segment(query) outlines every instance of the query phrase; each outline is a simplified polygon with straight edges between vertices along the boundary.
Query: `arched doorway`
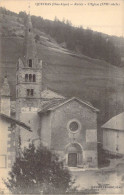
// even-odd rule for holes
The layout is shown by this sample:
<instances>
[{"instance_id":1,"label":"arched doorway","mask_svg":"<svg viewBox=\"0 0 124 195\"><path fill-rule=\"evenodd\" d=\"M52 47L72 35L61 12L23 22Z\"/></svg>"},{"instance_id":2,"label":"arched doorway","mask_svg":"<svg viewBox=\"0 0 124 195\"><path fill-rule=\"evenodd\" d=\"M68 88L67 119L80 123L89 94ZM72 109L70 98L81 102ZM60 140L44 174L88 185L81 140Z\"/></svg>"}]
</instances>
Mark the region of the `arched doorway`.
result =
<instances>
[{"instance_id":1,"label":"arched doorway","mask_svg":"<svg viewBox=\"0 0 124 195\"><path fill-rule=\"evenodd\" d=\"M82 150L81 146L77 143L73 143L69 144L66 148L67 161L67 165L70 167L76 167L82 163Z\"/></svg>"},{"instance_id":2,"label":"arched doorway","mask_svg":"<svg viewBox=\"0 0 124 195\"><path fill-rule=\"evenodd\" d=\"M69 153L68 156L68 166L71 167L77 167L77 153L76 152L74 153Z\"/></svg>"}]
</instances>

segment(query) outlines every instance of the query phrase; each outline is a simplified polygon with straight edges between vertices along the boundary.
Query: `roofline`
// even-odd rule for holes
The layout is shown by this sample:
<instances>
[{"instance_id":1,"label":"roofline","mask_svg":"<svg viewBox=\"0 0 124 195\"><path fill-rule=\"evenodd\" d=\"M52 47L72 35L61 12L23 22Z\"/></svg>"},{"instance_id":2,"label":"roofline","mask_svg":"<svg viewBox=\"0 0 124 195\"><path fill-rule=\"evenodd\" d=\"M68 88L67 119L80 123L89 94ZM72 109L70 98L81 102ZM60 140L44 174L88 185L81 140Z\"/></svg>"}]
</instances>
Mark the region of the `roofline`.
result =
<instances>
[{"instance_id":1,"label":"roofline","mask_svg":"<svg viewBox=\"0 0 124 195\"><path fill-rule=\"evenodd\" d=\"M88 104L80 99L76 97L73 97L69 99L64 102L59 104L59 105L54 107L50 109L47 110L53 110L59 107L60 107L65 104L71 101L76 99L77 100L83 104L84 104L92 109L97 112L98 112L100 111L96 108Z\"/></svg>"},{"instance_id":2,"label":"roofline","mask_svg":"<svg viewBox=\"0 0 124 195\"><path fill-rule=\"evenodd\" d=\"M119 114L114 116L111 118L101 126L101 128L113 130L118 130L116 131L120 130L118 131L124 131L124 129L118 129L110 127L106 127L106 126L110 121L114 119L118 116L122 114L123 112Z\"/></svg>"},{"instance_id":3,"label":"roofline","mask_svg":"<svg viewBox=\"0 0 124 195\"><path fill-rule=\"evenodd\" d=\"M119 131L124 131L124 129L116 129L108 127L104 127L102 126L100 127L104 130L106 130Z\"/></svg>"},{"instance_id":4,"label":"roofline","mask_svg":"<svg viewBox=\"0 0 124 195\"><path fill-rule=\"evenodd\" d=\"M60 103L60 104L49 109L46 111L52 111L58 108L71 101L76 99L77 100L88 107L90 107L93 111L98 112L100 111L96 108L90 105L83 101L78 98L74 97L71 98L67 100L62 103ZM44 111L40 110L42 111L38 111L40 112L38 113L47 112L43 110Z\"/></svg>"},{"instance_id":5,"label":"roofline","mask_svg":"<svg viewBox=\"0 0 124 195\"><path fill-rule=\"evenodd\" d=\"M57 92L52 89L48 87L42 91L41 94L45 91L50 91L59 96L59 97L56 98L55 96L55 99L66 99L66 97ZM52 98L42 98L42 94L41 96L41 99L54 99Z\"/></svg>"},{"instance_id":6,"label":"roofline","mask_svg":"<svg viewBox=\"0 0 124 195\"><path fill-rule=\"evenodd\" d=\"M2 96L7 97L13 97L10 95L5 95L1 94L0 97L4 97Z\"/></svg>"},{"instance_id":7,"label":"roofline","mask_svg":"<svg viewBox=\"0 0 124 195\"><path fill-rule=\"evenodd\" d=\"M29 126L22 122L18 120L6 115L2 113L0 113L0 117L2 117L10 121L12 121L18 125L32 132L31 128Z\"/></svg>"},{"instance_id":8,"label":"roofline","mask_svg":"<svg viewBox=\"0 0 124 195\"><path fill-rule=\"evenodd\" d=\"M40 99L45 101L46 100L54 100L52 99L59 100L64 100L65 99L66 100L68 98L55 98L57 97L51 98L43 98L41 97Z\"/></svg>"}]
</instances>

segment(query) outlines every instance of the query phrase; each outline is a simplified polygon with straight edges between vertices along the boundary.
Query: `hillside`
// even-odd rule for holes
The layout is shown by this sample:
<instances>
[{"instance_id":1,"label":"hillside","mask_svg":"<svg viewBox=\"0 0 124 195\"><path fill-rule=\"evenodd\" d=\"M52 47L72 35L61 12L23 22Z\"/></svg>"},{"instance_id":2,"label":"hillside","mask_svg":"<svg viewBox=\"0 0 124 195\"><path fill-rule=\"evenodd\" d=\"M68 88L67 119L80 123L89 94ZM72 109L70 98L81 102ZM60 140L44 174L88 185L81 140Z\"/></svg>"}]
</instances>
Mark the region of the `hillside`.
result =
<instances>
[{"instance_id":1,"label":"hillside","mask_svg":"<svg viewBox=\"0 0 124 195\"><path fill-rule=\"evenodd\" d=\"M102 33L94 31L88 28L84 30L83 26L78 27L74 27L71 23L70 21L66 20L61 21L55 17L54 21L48 20L41 17L38 17L33 15L32 17L31 15L32 23L34 28L37 29L36 38L37 41L40 41L41 33L40 34L41 31L48 35L49 35L49 39L53 38L56 42L64 48L68 49L79 54L81 54L97 59L104 60L109 63L116 66L120 66L122 65L121 60L122 62L122 57L121 59L123 48L120 43L124 42L123 39L112 36L112 37ZM20 24L25 24L26 20L27 17L25 12L19 12L19 14L10 11L3 8L0 8L0 12L2 16L1 18L1 22L4 23L2 33L14 36L18 35L20 36L24 36L22 33L22 29L20 28ZM9 28L7 33L7 26L4 24L7 24ZM10 18L6 19L6 16L10 16ZM7 21L12 17L12 21ZM15 25L17 25L15 30Z\"/></svg>"},{"instance_id":2,"label":"hillside","mask_svg":"<svg viewBox=\"0 0 124 195\"><path fill-rule=\"evenodd\" d=\"M52 89L59 93L68 97L76 96L84 100L89 101L101 111L98 118L99 125L103 124L106 121L111 117L120 112L124 110L124 68L113 66L106 62L105 61L93 59L83 55L75 53L66 49L62 48L60 44L56 43L56 41L48 35L43 32L39 31L38 29L34 29L35 34L39 34L40 39L37 43L37 47L38 53L39 58L43 60L44 64L43 75L43 81L47 87ZM0 85L2 85L3 78L6 72L7 72L10 85L11 89L11 99L15 99L15 85L16 65L18 57L22 55L23 41L24 27L21 19L17 19L15 15L11 17L5 15L4 19L7 23L2 23L0 19L1 32L3 31L7 33L1 34L0 40L2 51L1 49L0 66Z\"/></svg>"}]
</instances>

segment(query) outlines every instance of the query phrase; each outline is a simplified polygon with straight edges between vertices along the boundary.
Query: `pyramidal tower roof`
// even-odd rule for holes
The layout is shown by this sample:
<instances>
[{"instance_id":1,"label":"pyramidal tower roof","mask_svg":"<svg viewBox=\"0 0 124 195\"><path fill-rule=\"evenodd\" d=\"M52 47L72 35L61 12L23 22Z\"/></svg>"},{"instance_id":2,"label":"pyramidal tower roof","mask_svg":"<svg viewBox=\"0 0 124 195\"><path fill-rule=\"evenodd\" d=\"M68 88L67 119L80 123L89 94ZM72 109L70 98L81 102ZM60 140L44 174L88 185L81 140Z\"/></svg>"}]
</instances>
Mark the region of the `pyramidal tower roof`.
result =
<instances>
[{"instance_id":1,"label":"pyramidal tower roof","mask_svg":"<svg viewBox=\"0 0 124 195\"><path fill-rule=\"evenodd\" d=\"M1 91L1 96L10 96L10 88L8 82L7 76L5 76L4 79L3 85Z\"/></svg>"},{"instance_id":2,"label":"pyramidal tower roof","mask_svg":"<svg viewBox=\"0 0 124 195\"><path fill-rule=\"evenodd\" d=\"M37 55L37 50L35 41L34 36L33 29L32 25L31 18L30 14L28 14L26 23L25 28L25 34L24 43L23 54L25 66L27 65L27 61L30 59L31 59L36 63L34 63L36 66L38 58Z\"/></svg>"}]
</instances>

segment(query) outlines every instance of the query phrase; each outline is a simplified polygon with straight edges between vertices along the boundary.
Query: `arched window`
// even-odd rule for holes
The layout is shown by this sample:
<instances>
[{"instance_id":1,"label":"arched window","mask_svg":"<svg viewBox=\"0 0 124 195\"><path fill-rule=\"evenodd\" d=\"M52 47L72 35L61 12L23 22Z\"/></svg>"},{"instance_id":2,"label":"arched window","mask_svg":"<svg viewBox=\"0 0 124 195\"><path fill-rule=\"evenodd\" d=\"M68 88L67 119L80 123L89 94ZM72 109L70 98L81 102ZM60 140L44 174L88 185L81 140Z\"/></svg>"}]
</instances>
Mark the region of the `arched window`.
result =
<instances>
[{"instance_id":1,"label":"arched window","mask_svg":"<svg viewBox=\"0 0 124 195\"><path fill-rule=\"evenodd\" d=\"M28 74L25 74L25 82L28 82Z\"/></svg>"},{"instance_id":2,"label":"arched window","mask_svg":"<svg viewBox=\"0 0 124 195\"><path fill-rule=\"evenodd\" d=\"M36 82L36 76L37 75L33 74L33 82Z\"/></svg>"},{"instance_id":3,"label":"arched window","mask_svg":"<svg viewBox=\"0 0 124 195\"><path fill-rule=\"evenodd\" d=\"M27 89L27 96L29 97L34 95L34 89Z\"/></svg>"},{"instance_id":4,"label":"arched window","mask_svg":"<svg viewBox=\"0 0 124 195\"><path fill-rule=\"evenodd\" d=\"M31 31L29 27L29 33Z\"/></svg>"},{"instance_id":5,"label":"arched window","mask_svg":"<svg viewBox=\"0 0 124 195\"><path fill-rule=\"evenodd\" d=\"M29 82L32 82L32 74L29 74Z\"/></svg>"},{"instance_id":6,"label":"arched window","mask_svg":"<svg viewBox=\"0 0 124 195\"><path fill-rule=\"evenodd\" d=\"M32 59L29 59L29 67L32 67Z\"/></svg>"},{"instance_id":7,"label":"arched window","mask_svg":"<svg viewBox=\"0 0 124 195\"><path fill-rule=\"evenodd\" d=\"M35 95L34 94L34 90L32 88L31 90L31 96Z\"/></svg>"},{"instance_id":8,"label":"arched window","mask_svg":"<svg viewBox=\"0 0 124 195\"><path fill-rule=\"evenodd\" d=\"M30 96L30 89L27 89L27 96Z\"/></svg>"}]
</instances>

